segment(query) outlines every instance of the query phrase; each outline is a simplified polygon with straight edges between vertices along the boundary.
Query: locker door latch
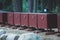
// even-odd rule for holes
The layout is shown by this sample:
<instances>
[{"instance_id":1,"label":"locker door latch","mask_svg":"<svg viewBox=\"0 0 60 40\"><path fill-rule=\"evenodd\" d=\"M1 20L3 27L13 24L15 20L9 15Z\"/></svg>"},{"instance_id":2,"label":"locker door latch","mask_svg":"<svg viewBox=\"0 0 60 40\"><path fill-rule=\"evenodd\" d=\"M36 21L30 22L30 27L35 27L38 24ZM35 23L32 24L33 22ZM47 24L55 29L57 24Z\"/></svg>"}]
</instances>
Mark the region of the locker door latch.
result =
<instances>
[{"instance_id":1,"label":"locker door latch","mask_svg":"<svg viewBox=\"0 0 60 40\"><path fill-rule=\"evenodd\" d=\"M23 17L26 18L26 15Z\"/></svg>"},{"instance_id":2,"label":"locker door latch","mask_svg":"<svg viewBox=\"0 0 60 40\"><path fill-rule=\"evenodd\" d=\"M44 20L44 16L42 16L41 19Z\"/></svg>"}]
</instances>

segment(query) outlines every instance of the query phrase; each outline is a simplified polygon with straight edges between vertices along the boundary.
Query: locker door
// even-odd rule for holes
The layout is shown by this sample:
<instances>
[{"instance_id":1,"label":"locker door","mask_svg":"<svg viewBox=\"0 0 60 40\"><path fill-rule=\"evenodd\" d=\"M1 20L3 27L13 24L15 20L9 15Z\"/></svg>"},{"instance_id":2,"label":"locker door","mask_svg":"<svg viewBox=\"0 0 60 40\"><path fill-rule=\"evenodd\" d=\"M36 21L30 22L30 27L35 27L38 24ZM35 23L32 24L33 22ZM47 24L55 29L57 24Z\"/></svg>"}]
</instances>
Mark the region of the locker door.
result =
<instances>
[{"instance_id":1,"label":"locker door","mask_svg":"<svg viewBox=\"0 0 60 40\"><path fill-rule=\"evenodd\" d=\"M24 26L28 26L28 14L21 14L21 25Z\"/></svg>"},{"instance_id":2,"label":"locker door","mask_svg":"<svg viewBox=\"0 0 60 40\"><path fill-rule=\"evenodd\" d=\"M47 15L48 21L48 28L56 28L57 26L57 14L49 14Z\"/></svg>"},{"instance_id":3,"label":"locker door","mask_svg":"<svg viewBox=\"0 0 60 40\"><path fill-rule=\"evenodd\" d=\"M7 16L8 24L13 25L14 24L13 21L13 12L8 12Z\"/></svg>"},{"instance_id":4,"label":"locker door","mask_svg":"<svg viewBox=\"0 0 60 40\"><path fill-rule=\"evenodd\" d=\"M3 8L3 2L0 2L0 10L4 9Z\"/></svg>"},{"instance_id":5,"label":"locker door","mask_svg":"<svg viewBox=\"0 0 60 40\"><path fill-rule=\"evenodd\" d=\"M21 25L20 20L20 13L16 12L14 14L14 24L17 25Z\"/></svg>"},{"instance_id":6,"label":"locker door","mask_svg":"<svg viewBox=\"0 0 60 40\"><path fill-rule=\"evenodd\" d=\"M30 27L34 27L37 28L37 15L35 14L29 14L29 25Z\"/></svg>"},{"instance_id":7,"label":"locker door","mask_svg":"<svg viewBox=\"0 0 60 40\"><path fill-rule=\"evenodd\" d=\"M0 13L0 23L4 22L3 21L2 18L3 20L2 16L3 18L2 13Z\"/></svg>"},{"instance_id":8,"label":"locker door","mask_svg":"<svg viewBox=\"0 0 60 40\"><path fill-rule=\"evenodd\" d=\"M47 28L47 14L38 14L38 28L44 28L42 29Z\"/></svg>"},{"instance_id":9,"label":"locker door","mask_svg":"<svg viewBox=\"0 0 60 40\"><path fill-rule=\"evenodd\" d=\"M59 31L60 29L60 14L57 14L57 24Z\"/></svg>"},{"instance_id":10,"label":"locker door","mask_svg":"<svg viewBox=\"0 0 60 40\"><path fill-rule=\"evenodd\" d=\"M3 23L6 24L7 24L8 20L7 22L7 13L3 13Z\"/></svg>"}]
</instances>

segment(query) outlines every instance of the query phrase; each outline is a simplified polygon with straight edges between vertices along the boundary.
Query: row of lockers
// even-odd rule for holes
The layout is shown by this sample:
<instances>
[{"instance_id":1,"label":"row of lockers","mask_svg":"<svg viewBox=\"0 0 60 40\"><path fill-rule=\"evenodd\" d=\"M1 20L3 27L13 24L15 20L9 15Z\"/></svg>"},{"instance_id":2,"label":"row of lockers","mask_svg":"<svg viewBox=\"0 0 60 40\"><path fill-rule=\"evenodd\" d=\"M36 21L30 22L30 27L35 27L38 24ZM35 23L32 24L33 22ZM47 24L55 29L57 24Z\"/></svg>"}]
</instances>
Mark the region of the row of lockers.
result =
<instances>
[{"instance_id":1,"label":"row of lockers","mask_svg":"<svg viewBox=\"0 0 60 40\"><path fill-rule=\"evenodd\" d=\"M36 14L32 13L25 13L13 12L7 12L9 13L0 13L0 22L7 22L8 24L12 25L16 25L25 26L38 28L44 28L42 29L47 28L58 28L56 27L60 28L60 14L53 14L41 13L42 14L38 13L37 14L35 13ZM3 15L5 14L5 16ZM5 21L4 20L5 18Z\"/></svg>"}]
</instances>

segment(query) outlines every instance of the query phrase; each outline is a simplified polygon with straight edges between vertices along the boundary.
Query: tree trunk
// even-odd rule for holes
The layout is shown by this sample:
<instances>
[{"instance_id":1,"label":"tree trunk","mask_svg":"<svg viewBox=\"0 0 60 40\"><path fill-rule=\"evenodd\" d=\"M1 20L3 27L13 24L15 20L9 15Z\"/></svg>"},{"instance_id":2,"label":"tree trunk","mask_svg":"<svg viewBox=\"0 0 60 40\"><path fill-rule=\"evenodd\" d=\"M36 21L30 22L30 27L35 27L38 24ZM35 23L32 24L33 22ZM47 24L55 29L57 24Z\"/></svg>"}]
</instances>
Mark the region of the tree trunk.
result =
<instances>
[{"instance_id":1,"label":"tree trunk","mask_svg":"<svg viewBox=\"0 0 60 40\"><path fill-rule=\"evenodd\" d=\"M16 12L22 12L22 1L24 0L14 0L12 1L13 7L13 11Z\"/></svg>"},{"instance_id":2,"label":"tree trunk","mask_svg":"<svg viewBox=\"0 0 60 40\"><path fill-rule=\"evenodd\" d=\"M28 0L28 12L33 12L33 0Z\"/></svg>"},{"instance_id":3,"label":"tree trunk","mask_svg":"<svg viewBox=\"0 0 60 40\"><path fill-rule=\"evenodd\" d=\"M33 11L34 13L37 12L37 0L34 0L34 4Z\"/></svg>"}]
</instances>

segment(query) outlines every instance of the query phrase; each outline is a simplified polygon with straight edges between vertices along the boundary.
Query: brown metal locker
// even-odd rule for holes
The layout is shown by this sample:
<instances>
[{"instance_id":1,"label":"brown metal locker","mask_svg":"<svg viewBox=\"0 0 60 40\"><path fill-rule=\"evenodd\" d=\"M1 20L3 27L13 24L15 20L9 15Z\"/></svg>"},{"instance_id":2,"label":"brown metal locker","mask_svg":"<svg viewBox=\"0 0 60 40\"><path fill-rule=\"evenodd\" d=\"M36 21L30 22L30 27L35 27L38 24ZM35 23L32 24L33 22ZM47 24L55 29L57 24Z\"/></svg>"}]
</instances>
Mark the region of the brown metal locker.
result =
<instances>
[{"instance_id":1,"label":"brown metal locker","mask_svg":"<svg viewBox=\"0 0 60 40\"><path fill-rule=\"evenodd\" d=\"M48 14L47 16L48 20L47 18L48 25L48 28L56 28L57 26L57 14Z\"/></svg>"},{"instance_id":2,"label":"brown metal locker","mask_svg":"<svg viewBox=\"0 0 60 40\"><path fill-rule=\"evenodd\" d=\"M14 25L13 20L14 16L13 18L14 15L13 12L8 12L7 16L8 24L13 25Z\"/></svg>"},{"instance_id":3,"label":"brown metal locker","mask_svg":"<svg viewBox=\"0 0 60 40\"><path fill-rule=\"evenodd\" d=\"M47 28L48 24L47 26L47 14L41 13L43 14L38 14L38 28L42 28L43 29Z\"/></svg>"},{"instance_id":4,"label":"brown metal locker","mask_svg":"<svg viewBox=\"0 0 60 40\"><path fill-rule=\"evenodd\" d=\"M20 17L21 19L20 14L20 12L14 12L14 25L21 25L21 24L20 20L21 21Z\"/></svg>"},{"instance_id":5,"label":"brown metal locker","mask_svg":"<svg viewBox=\"0 0 60 40\"><path fill-rule=\"evenodd\" d=\"M21 13L21 25L24 26L28 26L28 13Z\"/></svg>"},{"instance_id":6,"label":"brown metal locker","mask_svg":"<svg viewBox=\"0 0 60 40\"><path fill-rule=\"evenodd\" d=\"M3 24L7 24L8 20L7 22L7 12L5 13L3 13L2 17L3 15Z\"/></svg>"},{"instance_id":7,"label":"brown metal locker","mask_svg":"<svg viewBox=\"0 0 60 40\"><path fill-rule=\"evenodd\" d=\"M60 33L60 14L57 14L57 26Z\"/></svg>"},{"instance_id":8,"label":"brown metal locker","mask_svg":"<svg viewBox=\"0 0 60 40\"><path fill-rule=\"evenodd\" d=\"M2 16L3 17L1 12L0 14L0 23L4 23L3 22L2 18L3 20Z\"/></svg>"},{"instance_id":9,"label":"brown metal locker","mask_svg":"<svg viewBox=\"0 0 60 40\"><path fill-rule=\"evenodd\" d=\"M29 26L32 27L37 28L37 14L29 14Z\"/></svg>"}]
</instances>

